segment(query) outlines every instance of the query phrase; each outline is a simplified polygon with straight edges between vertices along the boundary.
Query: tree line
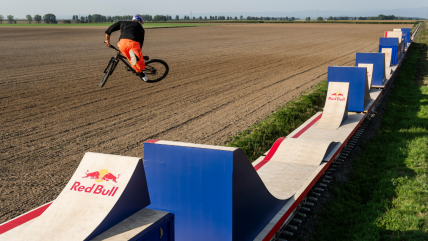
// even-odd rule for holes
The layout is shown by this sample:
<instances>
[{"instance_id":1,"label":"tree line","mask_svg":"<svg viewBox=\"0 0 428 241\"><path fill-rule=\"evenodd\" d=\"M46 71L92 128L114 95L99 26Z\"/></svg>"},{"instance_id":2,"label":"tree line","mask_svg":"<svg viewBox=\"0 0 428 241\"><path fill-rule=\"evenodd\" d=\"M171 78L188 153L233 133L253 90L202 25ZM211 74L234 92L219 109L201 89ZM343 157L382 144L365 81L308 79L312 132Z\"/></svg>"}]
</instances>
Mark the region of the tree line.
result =
<instances>
[{"instance_id":1,"label":"tree line","mask_svg":"<svg viewBox=\"0 0 428 241\"><path fill-rule=\"evenodd\" d=\"M43 16L37 14L33 16L29 15L26 15L26 18L29 24L30 24L34 21L39 24L43 21L44 23L51 24L55 24L57 23L56 16L53 14L46 14ZM13 15L7 15L7 23L11 24L15 24L17 23L16 20ZM3 15L0 15L0 24L2 24L5 19Z\"/></svg>"},{"instance_id":2,"label":"tree line","mask_svg":"<svg viewBox=\"0 0 428 241\"><path fill-rule=\"evenodd\" d=\"M375 17L361 17L361 16L357 18L358 17L335 17L331 16L325 20L331 21L340 20L412 20L412 18L403 17L399 17L392 15L384 15L380 14L379 16ZM325 19L321 17L319 17L315 20L322 21ZM310 21L311 19L312 18L308 17L307 16L306 21Z\"/></svg>"},{"instance_id":3,"label":"tree line","mask_svg":"<svg viewBox=\"0 0 428 241\"><path fill-rule=\"evenodd\" d=\"M182 19L177 14L174 19L175 21L184 20L204 20L208 21L225 20L262 20L267 21L271 20L278 21L293 21L300 19L292 17L261 17L247 16L245 19L242 14L238 19L238 15L234 17L230 16L206 16L192 17L185 15ZM94 14L85 16L73 15L72 20L76 23L101 23L123 21L131 21L133 16L129 15L117 16L107 16L99 14ZM338 20L406 20L404 19L412 20L412 18L397 17L393 15L384 15L380 14L379 16L375 17L338 17L331 16L325 20L331 21ZM26 15L26 19L30 25L34 21L39 24L42 22L49 24L56 24L58 23L54 14L46 14L42 16L37 13L34 17L30 15ZM145 21L169 21L173 20L172 16L168 15L141 15ZM7 15L6 20L3 15L0 15L0 25L5 21L10 24L16 24L16 21L13 15ZM324 17L318 17L316 21L323 21ZM64 20L63 23L71 23L71 20ZM311 21L311 17L306 17L305 21Z\"/></svg>"},{"instance_id":4,"label":"tree line","mask_svg":"<svg viewBox=\"0 0 428 241\"><path fill-rule=\"evenodd\" d=\"M292 18L284 17L261 17L247 16L245 19L243 15L242 15L238 18L237 16L233 17L234 16L212 16L206 17L208 16L202 17L204 16L194 17L186 16L186 15L181 19L180 19L179 15L176 15L175 20L207 20L215 21L220 20L269 20L292 21L297 20L297 18L291 17ZM171 18L167 19L171 21Z\"/></svg>"}]
</instances>

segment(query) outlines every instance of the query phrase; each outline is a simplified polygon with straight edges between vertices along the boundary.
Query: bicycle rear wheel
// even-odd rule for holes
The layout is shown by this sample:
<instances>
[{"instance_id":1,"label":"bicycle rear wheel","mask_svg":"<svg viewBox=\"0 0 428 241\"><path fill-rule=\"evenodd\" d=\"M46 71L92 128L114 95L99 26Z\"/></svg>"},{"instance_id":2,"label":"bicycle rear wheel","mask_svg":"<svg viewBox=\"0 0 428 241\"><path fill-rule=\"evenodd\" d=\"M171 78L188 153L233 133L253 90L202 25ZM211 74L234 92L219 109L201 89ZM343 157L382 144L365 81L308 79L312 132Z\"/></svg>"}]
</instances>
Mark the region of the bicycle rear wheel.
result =
<instances>
[{"instance_id":1,"label":"bicycle rear wheel","mask_svg":"<svg viewBox=\"0 0 428 241\"><path fill-rule=\"evenodd\" d=\"M146 82L152 83L160 81L164 79L167 75L169 71L169 67L165 61L157 59L153 59L146 62L145 61L146 68L142 71L145 72L148 79L148 81Z\"/></svg>"},{"instance_id":2,"label":"bicycle rear wheel","mask_svg":"<svg viewBox=\"0 0 428 241\"><path fill-rule=\"evenodd\" d=\"M117 64L117 62L114 57L112 57L105 70L102 78L100 82L100 87L103 87L105 84L110 75L112 74Z\"/></svg>"}]
</instances>

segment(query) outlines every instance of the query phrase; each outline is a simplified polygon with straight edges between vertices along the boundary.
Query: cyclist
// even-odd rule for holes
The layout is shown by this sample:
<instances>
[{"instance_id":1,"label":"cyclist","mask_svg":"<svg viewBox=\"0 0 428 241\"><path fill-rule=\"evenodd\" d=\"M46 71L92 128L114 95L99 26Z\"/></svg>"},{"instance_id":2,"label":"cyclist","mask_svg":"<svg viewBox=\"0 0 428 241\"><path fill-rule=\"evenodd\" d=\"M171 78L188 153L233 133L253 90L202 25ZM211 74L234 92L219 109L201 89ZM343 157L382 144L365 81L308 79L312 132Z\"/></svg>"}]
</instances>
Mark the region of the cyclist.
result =
<instances>
[{"instance_id":1,"label":"cyclist","mask_svg":"<svg viewBox=\"0 0 428 241\"><path fill-rule=\"evenodd\" d=\"M138 15L133 16L132 21L121 21L117 22L112 25L105 31L106 35L106 40L105 42L106 46L110 46L110 37L112 32L119 30L121 30L121 34L119 38L118 47L121 52L128 60L131 64L132 67L136 70L137 74L142 80L146 81L148 80L145 73L141 71L145 68L145 65L141 48L142 48L144 40L145 32L144 28L142 26L144 20L141 15L137 14Z\"/></svg>"}]
</instances>

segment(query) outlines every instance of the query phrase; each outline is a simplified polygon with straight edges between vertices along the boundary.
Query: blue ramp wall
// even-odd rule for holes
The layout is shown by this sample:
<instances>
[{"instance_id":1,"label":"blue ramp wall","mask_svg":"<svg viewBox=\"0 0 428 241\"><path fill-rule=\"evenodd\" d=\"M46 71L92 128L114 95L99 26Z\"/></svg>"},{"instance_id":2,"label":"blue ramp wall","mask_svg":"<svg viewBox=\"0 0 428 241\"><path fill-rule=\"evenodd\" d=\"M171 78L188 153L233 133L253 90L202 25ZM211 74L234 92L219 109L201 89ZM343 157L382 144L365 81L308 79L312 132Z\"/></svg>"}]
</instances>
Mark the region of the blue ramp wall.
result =
<instances>
[{"instance_id":1,"label":"blue ramp wall","mask_svg":"<svg viewBox=\"0 0 428 241\"><path fill-rule=\"evenodd\" d=\"M399 39L397 38L380 38L379 43L379 53L383 52L382 51L382 48L390 48L392 49L391 64L393 65L397 65L398 63L398 51L399 51L398 47L399 43Z\"/></svg>"},{"instance_id":2,"label":"blue ramp wall","mask_svg":"<svg viewBox=\"0 0 428 241\"><path fill-rule=\"evenodd\" d=\"M204 240L208 241L229 240L253 240L288 200L279 200L272 196L266 188L259 176L241 149L235 149L235 151L158 144L145 142L144 147L144 161L151 205L146 208L171 212L175 215L175 237L177 241Z\"/></svg>"},{"instance_id":3,"label":"blue ramp wall","mask_svg":"<svg viewBox=\"0 0 428 241\"><path fill-rule=\"evenodd\" d=\"M384 61L385 63L385 54L383 53L357 53L356 55L356 59L355 66L357 66L361 63L366 64L373 64L372 85L383 85L384 77L385 66Z\"/></svg>"},{"instance_id":4,"label":"blue ramp wall","mask_svg":"<svg viewBox=\"0 0 428 241\"><path fill-rule=\"evenodd\" d=\"M403 37L405 37L405 40L406 46L407 48L407 44L410 43L411 33L411 29L409 28L401 28L402 34L403 32Z\"/></svg>"},{"instance_id":5,"label":"blue ramp wall","mask_svg":"<svg viewBox=\"0 0 428 241\"><path fill-rule=\"evenodd\" d=\"M334 67L330 66L328 69L328 82L349 82L348 111L355 112L363 112L370 100L366 78L367 69L362 67Z\"/></svg>"}]
</instances>

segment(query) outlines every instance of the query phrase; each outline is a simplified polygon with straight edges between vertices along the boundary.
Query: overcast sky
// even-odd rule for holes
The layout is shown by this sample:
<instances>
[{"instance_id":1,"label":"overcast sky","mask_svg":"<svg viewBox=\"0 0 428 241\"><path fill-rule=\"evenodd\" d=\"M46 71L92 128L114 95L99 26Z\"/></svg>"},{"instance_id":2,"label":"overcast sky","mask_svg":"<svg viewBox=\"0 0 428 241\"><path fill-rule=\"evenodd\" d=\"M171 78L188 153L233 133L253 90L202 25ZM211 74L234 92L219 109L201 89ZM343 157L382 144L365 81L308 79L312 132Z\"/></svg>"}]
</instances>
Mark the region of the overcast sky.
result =
<instances>
[{"instance_id":1,"label":"overcast sky","mask_svg":"<svg viewBox=\"0 0 428 241\"><path fill-rule=\"evenodd\" d=\"M285 12L315 10L324 11L322 10L359 11L364 10L368 11L396 9L401 8L417 8L428 7L428 0L360 0L356 1L344 0L236 0L174 0L134 1L112 0L27 0L11 1L3 0L1 4L0 13L4 16L9 15L13 15L17 18L24 18L27 14L34 15L36 14L43 15L47 13L52 13L58 16L62 16L80 14L84 15L97 13L104 15L133 15L137 13L154 15L158 14L167 15L181 15L188 14L192 11L194 16L200 13L213 13L218 12L225 13L229 12L238 13L243 12L247 13L256 12Z\"/></svg>"}]
</instances>

